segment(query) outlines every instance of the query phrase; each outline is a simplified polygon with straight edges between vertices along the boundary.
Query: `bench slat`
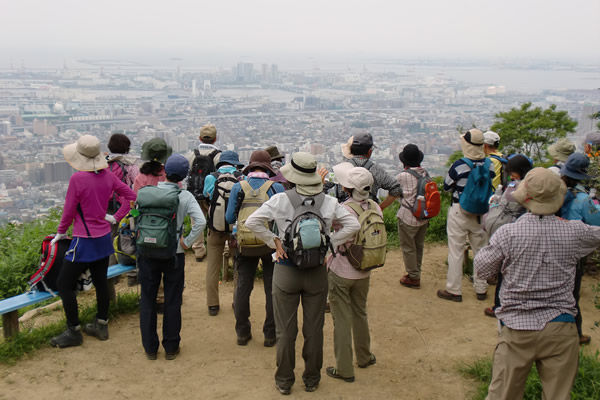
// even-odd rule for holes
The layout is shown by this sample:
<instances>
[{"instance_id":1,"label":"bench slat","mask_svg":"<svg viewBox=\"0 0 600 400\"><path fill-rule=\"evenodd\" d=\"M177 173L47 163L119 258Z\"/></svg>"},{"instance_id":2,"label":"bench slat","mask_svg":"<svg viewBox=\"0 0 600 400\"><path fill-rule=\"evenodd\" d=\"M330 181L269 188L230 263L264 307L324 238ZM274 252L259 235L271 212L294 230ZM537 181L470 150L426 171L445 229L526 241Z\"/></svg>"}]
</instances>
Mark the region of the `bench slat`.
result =
<instances>
[{"instance_id":1,"label":"bench slat","mask_svg":"<svg viewBox=\"0 0 600 400\"><path fill-rule=\"evenodd\" d=\"M30 305L38 303L53 297L49 292L34 291L14 296L6 299L0 300L0 315L8 313ZM108 267L107 278L110 279L127 272L135 270L135 266L129 266L120 264L116 264Z\"/></svg>"}]
</instances>

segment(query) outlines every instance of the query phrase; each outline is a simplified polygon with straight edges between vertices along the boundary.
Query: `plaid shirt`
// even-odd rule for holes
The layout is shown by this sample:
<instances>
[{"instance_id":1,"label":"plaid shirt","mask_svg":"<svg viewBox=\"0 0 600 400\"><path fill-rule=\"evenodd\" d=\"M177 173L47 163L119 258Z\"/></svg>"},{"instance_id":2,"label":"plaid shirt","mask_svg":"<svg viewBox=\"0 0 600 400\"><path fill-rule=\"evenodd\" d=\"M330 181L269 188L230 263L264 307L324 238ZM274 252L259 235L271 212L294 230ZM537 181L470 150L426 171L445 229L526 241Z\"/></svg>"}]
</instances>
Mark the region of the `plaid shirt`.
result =
<instances>
[{"instance_id":1,"label":"plaid shirt","mask_svg":"<svg viewBox=\"0 0 600 400\"><path fill-rule=\"evenodd\" d=\"M564 313L576 316L575 300L573 296L576 262L600 245L600 227L593 227L578 221L567 221L555 216L541 216L527 213L513 223L502 226L494 233L489 244L478 252L474 261L475 272L480 279L489 279L501 271L503 276L500 292L500 307L496 309L496 316L509 328L517 330L542 330L549 321Z\"/></svg>"},{"instance_id":2,"label":"plaid shirt","mask_svg":"<svg viewBox=\"0 0 600 400\"><path fill-rule=\"evenodd\" d=\"M418 185L418 179L404 170L396 178L403 190L403 198L399 200L401 204L396 215L398 219L411 226L421 226L427 224L428 220L420 220L415 217L412 212L412 207L416 201ZM413 167L412 169L420 175L425 176L426 172L422 167Z\"/></svg>"},{"instance_id":3,"label":"plaid shirt","mask_svg":"<svg viewBox=\"0 0 600 400\"><path fill-rule=\"evenodd\" d=\"M467 183L471 169L462 158L453 163L446 176L444 183L444 190L452 193L452 203L458 203L461 195ZM493 181L495 175L495 167L493 161L490 164L490 176ZM475 167L481 165L485 162L485 158L480 160L471 160Z\"/></svg>"}]
</instances>

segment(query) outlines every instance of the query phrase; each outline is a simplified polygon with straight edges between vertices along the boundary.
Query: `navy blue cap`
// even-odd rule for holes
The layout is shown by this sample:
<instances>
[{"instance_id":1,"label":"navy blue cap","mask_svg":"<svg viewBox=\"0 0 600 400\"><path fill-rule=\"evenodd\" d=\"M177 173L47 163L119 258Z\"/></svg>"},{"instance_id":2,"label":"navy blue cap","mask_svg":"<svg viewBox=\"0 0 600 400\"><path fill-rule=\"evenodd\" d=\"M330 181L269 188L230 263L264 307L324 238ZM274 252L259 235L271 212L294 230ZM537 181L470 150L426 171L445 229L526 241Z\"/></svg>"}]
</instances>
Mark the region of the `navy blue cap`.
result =
<instances>
[{"instance_id":1,"label":"navy blue cap","mask_svg":"<svg viewBox=\"0 0 600 400\"><path fill-rule=\"evenodd\" d=\"M572 153L568 158L564 165L562 167L560 173L565 176L569 177L576 180L586 180L591 177L587 174L587 168L589 167L590 161L586 155L582 153Z\"/></svg>"},{"instance_id":2,"label":"navy blue cap","mask_svg":"<svg viewBox=\"0 0 600 400\"><path fill-rule=\"evenodd\" d=\"M220 155L219 161L216 166L216 168L219 168L224 165L227 164L235 166L243 166L244 164L240 162L239 161L239 157L237 153L236 152L227 150L228 151L223 151Z\"/></svg>"},{"instance_id":3,"label":"navy blue cap","mask_svg":"<svg viewBox=\"0 0 600 400\"><path fill-rule=\"evenodd\" d=\"M188 175L189 167L189 162L185 157L180 154L174 154L168 158L164 166L165 172L167 176L172 175L176 175L180 177L185 177Z\"/></svg>"}]
</instances>

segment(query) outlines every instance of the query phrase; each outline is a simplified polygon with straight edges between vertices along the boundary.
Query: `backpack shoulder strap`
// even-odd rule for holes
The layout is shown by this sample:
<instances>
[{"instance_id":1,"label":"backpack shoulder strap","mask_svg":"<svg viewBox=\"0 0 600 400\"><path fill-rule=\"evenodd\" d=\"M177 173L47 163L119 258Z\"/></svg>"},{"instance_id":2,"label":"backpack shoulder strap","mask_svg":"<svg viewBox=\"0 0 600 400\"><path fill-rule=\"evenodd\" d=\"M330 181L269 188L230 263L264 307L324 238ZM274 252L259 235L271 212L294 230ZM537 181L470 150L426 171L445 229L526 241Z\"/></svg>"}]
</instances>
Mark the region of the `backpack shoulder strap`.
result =
<instances>
[{"instance_id":1,"label":"backpack shoulder strap","mask_svg":"<svg viewBox=\"0 0 600 400\"><path fill-rule=\"evenodd\" d=\"M268 180L264 182L259 189L259 193L263 195L264 196L268 197L268 192L272 186L274 182L270 180Z\"/></svg>"},{"instance_id":2,"label":"backpack shoulder strap","mask_svg":"<svg viewBox=\"0 0 600 400\"><path fill-rule=\"evenodd\" d=\"M194 149L195 158L199 157L200 155L200 153L198 149L196 149L198 148Z\"/></svg>"},{"instance_id":3,"label":"backpack shoulder strap","mask_svg":"<svg viewBox=\"0 0 600 400\"><path fill-rule=\"evenodd\" d=\"M359 218L364 211L360 204L353 202L351 202L347 204L357 215ZM371 205L372 199L371 201L369 198L369 208Z\"/></svg>"},{"instance_id":4,"label":"backpack shoulder strap","mask_svg":"<svg viewBox=\"0 0 600 400\"><path fill-rule=\"evenodd\" d=\"M495 154L491 154L488 156L497 160L503 164L506 164L508 160Z\"/></svg>"},{"instance_id":5,"label":"backpack shoulder strap","mask_svg":"<svg viewBox=\"0 0 600 400\"><path fill-rule=\"evenodd\" d=\"M250 184L246 180L242 180L241 182L240 180L240 184L242 191L244 191L246 193L250 192L253 190Z\"/></svg>"},{"instance_id":6,"label":"backpack shoulder strap","mask_svg":"<svg viewBox=\"0 0 600 400\"><path fill-rule=\"evenodd\" d=\"M210 157L211 159L215 159L214 158L217 154L221 153L221 150L215 149L210 153L209 153L208 157Z\"/></svg>"},{"instance_id":7,"label":"backpack shoulder strap","mask_svg":"<svg viewBox=\"0 0 600 400\"><path fill-rule=\"evenodd\" d=\"M419 174L415 171L409 168L407 169L406 169L402 172L406 172L418 179L425 177Z\"/></svg>"},{"instance_id":8,"label":"backpack shoulder strap","mask_svg":"<svg viewBox=\"0 0 600 400\"><path fill-rule=\"evenodd\" d=\"M465 157L460 159L464 162L464 163L468 165L471 170L475 167L474 166L473 162L469 159Z\"/></svg>"},{"instance_id":9,"label":"backpack shoulder strap","mask_svg":"<svg viewBox=\"0 0 600 400\"><path fill-rule=\"evenodd\" d=\"M284 192L288 198L294 209L298 208L302 204L302 200L299 195L295 189L289 189L291 190L287 190Z\"/></svg>"}]
</instances>

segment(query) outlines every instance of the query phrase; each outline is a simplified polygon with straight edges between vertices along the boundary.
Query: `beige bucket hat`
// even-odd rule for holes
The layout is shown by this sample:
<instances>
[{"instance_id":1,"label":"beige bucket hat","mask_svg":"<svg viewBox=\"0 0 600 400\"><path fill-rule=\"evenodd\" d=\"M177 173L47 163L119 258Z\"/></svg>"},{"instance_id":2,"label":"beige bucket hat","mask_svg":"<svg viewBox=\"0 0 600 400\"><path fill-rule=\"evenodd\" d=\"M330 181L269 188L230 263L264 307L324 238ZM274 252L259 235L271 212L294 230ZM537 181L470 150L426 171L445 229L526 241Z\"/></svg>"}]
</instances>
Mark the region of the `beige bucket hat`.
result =
<instances>
[{"instance_id":1,"label":"beige bucket hat","mask_svg":"<svg viewBox=\"0 0 600 400\"><path fill-rule=\"evenodd\" d=\"M567 161L568 157L576 151L576 145L564 137L553 144L548 147L548 152L553 159L563 162Z\"/></svg>"},{"instance_id":2,"label":"beige bucket hat","mask_svg":"<svg viewBox=\"0 0 600 400\"><path fill-rule=\"evenodd\" d=\"M317 162L312 154L304 152L298 152L292 154L290 163L281 167L280 171L284 178L290 182L296 184L298 193L306 195L314 195L322 192L323 188L322 180L317 171Z\"/></svg>"},{"instance_id":3,"label":"beige bucket hat","mask_svg":"<svg viewBox=\"0 0 600 400\"><path fill-rule=\"evenodd\" d=\"M334 166L333 169L337 181L344 187L354 189L353 194L353 198L360 201L369 198L370 191L374 181L372 174L366 169L362 167L356 167L350 163L344 162Z\"/></svg>"},{"instance_id":4,"label":"beige bucket hat","mask_svg":"<svg viewBox=\"0 0 600 400\"><path fill-rule=\"evenodd\" d=\"M567 189L565 184L559 176L546 168L538 167L528 172L524 180L518 186L513 194L513 198L534 214L543 215L551 215L560 209L563 203Z\"/></svg>"},{"instance_id":5,"label":"beige bucket hat","mask_svg":"<svg viewBox=\"0 0 600 400\"><path fill-rule=\"evenodd\" d=\"M74 143L68 145L63 148L63 154L66 161L75 169L79 171L96 171L107 168L108 164L105 158L101 152L100 141L95 136L89 135L83 135Z\"/></svg>"},{"instance_id":6,"label":"beige bucket hat","mask_svg":"<svg viewBox=\"0 0 600 400\"><path fill-rule=\"evenodd\" d=\"M460 144L464 157L473 160L480 160L486 158L485 153L483 148L484 140L484 136L481 130L474 128L472 128L462 135L461 136Z\"/></svg>"}]
</instances>

